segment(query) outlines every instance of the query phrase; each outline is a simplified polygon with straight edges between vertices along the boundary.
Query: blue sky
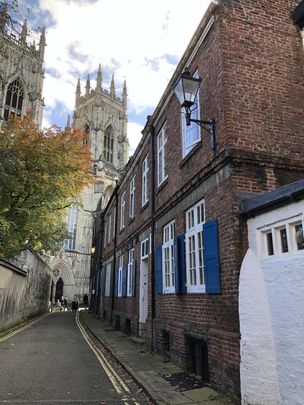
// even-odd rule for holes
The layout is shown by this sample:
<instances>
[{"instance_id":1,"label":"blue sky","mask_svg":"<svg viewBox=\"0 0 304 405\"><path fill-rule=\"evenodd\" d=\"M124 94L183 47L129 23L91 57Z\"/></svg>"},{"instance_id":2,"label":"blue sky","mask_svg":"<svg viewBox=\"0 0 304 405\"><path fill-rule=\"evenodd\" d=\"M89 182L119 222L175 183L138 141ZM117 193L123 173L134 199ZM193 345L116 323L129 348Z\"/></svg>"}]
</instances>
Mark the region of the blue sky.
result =
<instances>
[{"instance_id":1,"label":"blue sky","mask_svg":"<svg viewBox=\"0 0 304 405\"><path fill-rule=\"evenodd\" d=\"M45 78L43 94L45 101L43 124L46 127L52 124L65 125L68 114L73 112L77 79L81 79L82 92L88 73L91 78L91 87L95 87L95 81L98 64L102 63L103 75L103 87L109 89L112 73L115 77L116 93L120 97L124 78L127 82L128 94L128 133L130 144L130 154L134 150L141 136L141 130L145 124L147 115L152 113L163 93L177 65L204 13L211 0L189 0L185 2L174 0L23 0L18 12L21 19L27 18L34 28L46 26ZM30 12L25 11L28 6Z\"/></svg>"}]
</instances>

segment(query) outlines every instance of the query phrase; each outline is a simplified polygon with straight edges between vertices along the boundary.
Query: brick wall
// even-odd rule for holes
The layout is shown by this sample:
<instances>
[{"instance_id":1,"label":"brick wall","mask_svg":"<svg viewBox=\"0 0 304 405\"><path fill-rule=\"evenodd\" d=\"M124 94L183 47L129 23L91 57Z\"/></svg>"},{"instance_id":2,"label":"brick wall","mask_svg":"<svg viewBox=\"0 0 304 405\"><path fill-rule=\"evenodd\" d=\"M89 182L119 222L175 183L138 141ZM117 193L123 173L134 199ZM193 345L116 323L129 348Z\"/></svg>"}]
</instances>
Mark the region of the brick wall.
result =
<instances>
[{"instance_id":1,"label":"brick wall","mask_svg":"<svg viewBox=\"0 0 304 405\"><path fill-rule=\"evenodd\" d=\"M149 307L145 335L156 351L163 352L165 343L170 343L171 358L185 368L189 367L189 339L202 339L208 346L209 380L211 385L239 399L239 330L238 297L239 273L243 256L247 249L246 225L239 215L239 200L241 195L261 193L303 177L303 129L304 123L303 48L300 33L292 21L291 12L298 1L244 1L219 0L218 7L211 5L197 30L153 115L149 119L143 133L143 138L118 187L118 231L120 222L120 200L122 193L126 191L125 228L117 233L116 246L110 245L103 253L103 260L115 253L117 258L123 252L126 264L128 248L134 247L136 260L140 264L140 236L150 226L152 230L152 251L162 242L164 225L174 219L176 235L185 234L185 211L204 197L207 220L217 219L219 230L219 245L221 272L221 290L219 294L192 293L184 294L155 294L155 254L149 255ZM171 88L187 65L192 74L197 71L202 78L200 94L201 119L216 118L216 151L211 151L209 134L202 129L201 140L186 157L182 157L182 134L180 108ZM139 293L139 271L137 271L135 297L114 298L114 316L119 316L121 320L131 319L131 332L138 333ZM168 178L159 186L153 185L152 150L155 163L154 174L157 179L157 136L164 124L167 139L165 153ZM148 205L141 209L141 164L149 151L150 192ZM134 220L129 221L129 183L136 174L136 212ZM108 206L105 215L111 210Z\"/></svg>"}]
</instances>

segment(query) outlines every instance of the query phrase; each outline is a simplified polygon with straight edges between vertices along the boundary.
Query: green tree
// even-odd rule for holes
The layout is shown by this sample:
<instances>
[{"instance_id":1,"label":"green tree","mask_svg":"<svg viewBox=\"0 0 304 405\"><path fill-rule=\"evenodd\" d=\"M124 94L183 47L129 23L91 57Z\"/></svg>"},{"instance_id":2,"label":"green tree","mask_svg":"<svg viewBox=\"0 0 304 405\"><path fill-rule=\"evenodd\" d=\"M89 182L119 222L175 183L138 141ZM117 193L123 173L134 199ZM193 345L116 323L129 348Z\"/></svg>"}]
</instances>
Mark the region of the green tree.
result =
<instances>
[{"instance_id":1,"label":"green tree","mask_svg":"<svg viewBox=\"0 0 304 405\"><path fill-rule=\"evenodd\" d=\"M29 247L37 251L56 251L67 236L65 210L77 196L80 191L91 181L92 177L90 170L91 163L89 146L83 143L83 134L77 130L60 130L57 126L43 132L39 131L30 117L11 119L6 127L2 128L0 132L0 257L10 258L16 256L23 250Z\"/></svg>"}]
</instances>

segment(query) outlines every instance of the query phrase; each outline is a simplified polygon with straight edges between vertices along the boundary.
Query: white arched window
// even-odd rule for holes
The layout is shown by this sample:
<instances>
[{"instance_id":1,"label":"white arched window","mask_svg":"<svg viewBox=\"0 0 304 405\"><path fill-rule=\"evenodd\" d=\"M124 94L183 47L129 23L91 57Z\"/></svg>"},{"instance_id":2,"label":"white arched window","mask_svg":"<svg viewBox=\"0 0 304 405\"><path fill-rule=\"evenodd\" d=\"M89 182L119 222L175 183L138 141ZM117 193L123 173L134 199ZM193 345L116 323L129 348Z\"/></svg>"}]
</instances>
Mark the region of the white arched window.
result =
<instances>
[{"instance_id":1,"label":"white arched window","mask_svg":"<svg viewBox=\"0 0 304 405\"><path fill-rule=\"evenodd\" d=\"M7 121L10 116L21 116L22 112L22 108L24 96L24 91L23 87L21 83L18 79L16 79L8 85L5 102L4 109L4 120Z\"/></svg>"}]
</instances>

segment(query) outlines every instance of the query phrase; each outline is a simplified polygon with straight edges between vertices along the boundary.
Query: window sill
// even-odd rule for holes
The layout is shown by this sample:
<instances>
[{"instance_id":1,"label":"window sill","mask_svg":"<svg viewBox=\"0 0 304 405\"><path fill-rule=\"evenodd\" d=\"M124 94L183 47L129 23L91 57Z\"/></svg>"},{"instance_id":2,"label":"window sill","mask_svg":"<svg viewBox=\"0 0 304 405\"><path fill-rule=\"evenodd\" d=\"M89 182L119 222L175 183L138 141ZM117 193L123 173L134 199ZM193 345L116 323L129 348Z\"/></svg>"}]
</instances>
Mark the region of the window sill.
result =
<instances>
[{"instance_id":1,"label":"window sill","mask_svg":"<svg viewBox=\"0 0 304 405\"><path fill-rule=\"evenodd\" d=\"M150 200L146 201L144 205L142 205L141 210L141 212L145 210L144 209L149 205L149 201Z\"/></svg>"},{"instance_id":2,"label":"window sill","mask_svg":"<svg viewBox=\"0 0 304 405\"><path fill-rule=\"evenodd\" d=\"M158 194L168 183L168 176L167 176L158 187L156 194Z\"/></svg>"},{"instance_id":3,"label":"window sill","mask_svg":"<svg viewBox=\"0 0 304 405\"><path fill-rule=\"evenodd\" d=\"M129 217L129 225L135 221L135 216L133 217Z\"/></svg>"},{"instance_id":4,"label":"window sill","mask_svg":"<svg viewBox=\"0 0 304 405\"><path fill-rule=\"evenodd\" d=\"M179 168L182 168L195 153L200 149L202 145L202 141L199 141L193 148L183 159L179 165Z\"/></svg>"},{"instance_id":5,"label":"window sill","mask_svg":"<svg viewBox=\"0 0 304 405\"><path fill-rule=\"evenodd\" d=\"M203 286L197 287L192 287L189 291L189 288L187 288L187 294L200 294L204 293L205 295L206 291L206 288L204 284Z\"/></svg>"},{"instance_id":6,"label":"window sill","mask_svg":"<svg viewBox=\"0 0 304 405\"><path fill-rule=\"evenodd\" d=\"M176 292L172 290L163 290L163 295L176 295Z\"/></svg>"}]
</instances>

